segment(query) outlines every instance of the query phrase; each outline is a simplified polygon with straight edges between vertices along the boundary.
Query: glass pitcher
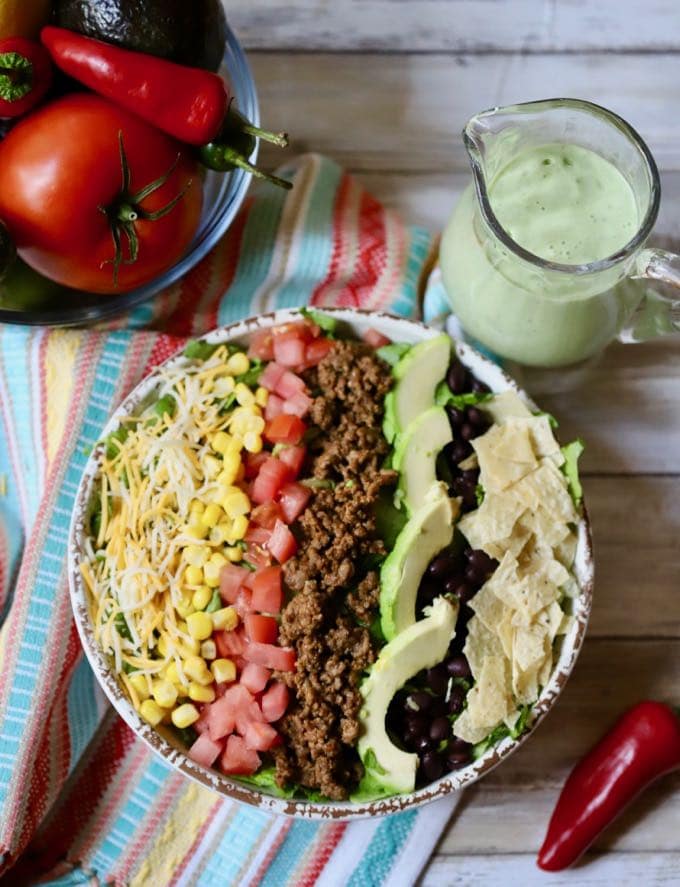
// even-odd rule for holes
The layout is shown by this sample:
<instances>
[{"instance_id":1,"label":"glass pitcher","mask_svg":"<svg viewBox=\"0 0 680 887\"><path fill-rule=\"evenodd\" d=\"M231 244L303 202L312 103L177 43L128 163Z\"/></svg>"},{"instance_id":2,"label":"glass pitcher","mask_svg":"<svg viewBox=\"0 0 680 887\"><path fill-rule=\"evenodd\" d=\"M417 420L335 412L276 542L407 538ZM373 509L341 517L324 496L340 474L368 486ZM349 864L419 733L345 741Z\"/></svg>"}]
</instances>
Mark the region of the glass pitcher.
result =
<instances>
[{"instance_id":1,"label":"glass pitcher","mask_svg":"<svg viewBox=\"0 0 680 887\"><path fill-rule=\"evenodd\" d=\"M481 112L470 120L462 133L473 171L473 183L464 191L443 234L440 247L441 276L451 305L466 334L500 357L528 367L566 367L580 364L598 354L613 338L629 342L680 330L680 303L666 292L654 293L645 282L653 279L670 285L677 294L680 283L680 257L645 246L658 214L661 188L657 168L648 147L632 127L614 113L592 103L571 99L550 99ZM565 146L578 146L568 149L605 158L628 183L631 209L630 238L613 253L581 264L562 264L536 255L515 241L494 212L489 192L498 174L525 152L544 146ZM538 231L549 212L538 221ZM552 163L551 155L541 162Z\"/></svg>"}]
</instances>

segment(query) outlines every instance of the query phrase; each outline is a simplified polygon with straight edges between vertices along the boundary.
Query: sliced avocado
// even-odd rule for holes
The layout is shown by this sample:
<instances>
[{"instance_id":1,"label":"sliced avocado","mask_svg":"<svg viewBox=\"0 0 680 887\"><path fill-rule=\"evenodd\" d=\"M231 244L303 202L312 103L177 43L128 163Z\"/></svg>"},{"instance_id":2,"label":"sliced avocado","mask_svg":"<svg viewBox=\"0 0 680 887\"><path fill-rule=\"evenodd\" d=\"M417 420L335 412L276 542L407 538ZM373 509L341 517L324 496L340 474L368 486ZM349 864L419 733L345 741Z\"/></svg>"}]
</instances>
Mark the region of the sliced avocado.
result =
<instances>
[{"instance_id":1,"label":"sliced avocado","mask_svg":"<svg viewBox=\"0 0 680 887\"><path fill-rule=\"evenodd\" d=\"M54 4L54 21L61 27L135 51L168 59L181 64L217 71L224 57L226 34L226 19L221 0L107 0L57 0Z\"/></svg>"},{"instance_id":2,"label":"sliced avocado","mask_svg":"<svg viewBox=\"0 0 680 887\"><path fill-rule=\"evenodd\" d=\"M411 348L394 367L393 374L397 384L385 399L385 414L383 428L384 435L390 442L420 414L434 405L435 389L446 373L451 357L451 340L445 333L419 343Z\"/></svg>"},{"instance_id":3,"label":"sliced avocado","mask_svg":"<svg viewBox=\"0 0 680 887\"><path fill-rule=\"evenodd\" d=\"M396 439L392 467L400 473L399 484L407 510L411 515L426 502L426 494L437 482L436 465L437 455L452 438L451 428L445 410L441 407L432 407L415 418Z\"/></svg>"},{"instance_id":4,"label":"sliced avocado","mask_svg":"<svg viewBox=\"0 0 680 887\"><path fill-rule=\"evenodd\" d=\"M392 550L382 565L380 579L381 588L380 597L381 629L389 642L416 621L416 599L420 581L429 562L436 554L451 543L458 506L457 501L449 498L444 484L438 482L431 487L422 506L409 520L399 534Z\"/></svg>"},{"instance_id":5,"label":"sliced avocado","mask_svg":"<svg viewBox=\"0 0 680 887\"><path fill-rule=\"evenodd\" d=\"M413 624L383 648L360 689L364 702L360 714L363 733L358 742L358 751L366 771L352 800L359 801L414 790L418 757L397 748L388 737L385 722L388 706L397 691L420 670L431 667L444 659L450 642L454 636L459 604L452 604L445 598L439 597L434 602L425 618Z\"/></svg>"}]
</instances>

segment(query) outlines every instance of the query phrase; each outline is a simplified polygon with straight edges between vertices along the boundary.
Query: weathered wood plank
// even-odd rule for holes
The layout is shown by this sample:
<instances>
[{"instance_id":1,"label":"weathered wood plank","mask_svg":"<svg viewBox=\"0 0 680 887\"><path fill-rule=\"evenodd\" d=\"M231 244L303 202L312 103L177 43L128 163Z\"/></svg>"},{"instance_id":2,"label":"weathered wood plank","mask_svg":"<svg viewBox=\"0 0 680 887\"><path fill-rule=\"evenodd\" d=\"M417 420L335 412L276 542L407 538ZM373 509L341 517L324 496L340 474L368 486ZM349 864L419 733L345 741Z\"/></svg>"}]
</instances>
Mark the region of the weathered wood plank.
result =
<instances>
[{"instance_id":1,"label":"weathered wood plank","mask_svg":"<svg viewBox=\"0 0 680 887\"><path fill-rule=\"evenodd\" d=\"M587 638L575 670L554 710L520 750L469 790L448 828L438 853L505 853L539 848L561 784L575 763L609 727L625 708L644 698L658 698L677 705L680 701L680 649L675 641L609 641ZM665 779L649 791L619 819L595 845L596 850L612 849L638 852L655 851L676 851L680 828L680 773ZM631 621L637 617L631 610Z\"/></svg>"},{"instance_id":2,"label":"weathered wood plank","mask_svg":"<svg viewBox=\"0 0 680 887\"><path fill-rule=\"evenodd\" d=\"M317 150L332 156L351 169L372 170L436 171L468 169L459 131L471 115L484 108L559 94L583 97L605 105L628 119L646 137L662 168L680 169L680 146L676 122L680 114L680 98L676 89L677 58L674 54L618 56L614 54L551 55L359 55L305 54L299 55L255 53L251 59L261 98L263 120L272 128L290 131L293 151ZM280 162L280 153L263 151L266 162Z\"/></svg>"},{"instance_id":3,"label":"weathered wood plank","mask_svg":"<svg viewBox=\"0 0 680 887\"><path fill-rule=\"evenodd\" d=\"M526 52L596 50L667 50L680 48L680 13L674 0L629 0L624 4L611 0L595 4L586 0L511 0L420 0L411 3L400 0L268 0L233 2L225 1L230 22L246 45L251 48L297 51L304 50L399 50L476 52L493 50Z\"/></svg>"},{"instance_id":4,"label":"weathered wood plank","mask_svg":"<svg viewBox=\"0 0 680 887\"><path fill-rule=\"evenodd\" d=\"M482 887L486 885L520 884L524 887L561 887L606 887L617 886L677 884L680 877L680 852L648 853L587 854L578 866L564 872L548 875L537 868L534 854L515 853L492 855L436 855L420 882L421 887Z\"/></svg>"}]
</instances>

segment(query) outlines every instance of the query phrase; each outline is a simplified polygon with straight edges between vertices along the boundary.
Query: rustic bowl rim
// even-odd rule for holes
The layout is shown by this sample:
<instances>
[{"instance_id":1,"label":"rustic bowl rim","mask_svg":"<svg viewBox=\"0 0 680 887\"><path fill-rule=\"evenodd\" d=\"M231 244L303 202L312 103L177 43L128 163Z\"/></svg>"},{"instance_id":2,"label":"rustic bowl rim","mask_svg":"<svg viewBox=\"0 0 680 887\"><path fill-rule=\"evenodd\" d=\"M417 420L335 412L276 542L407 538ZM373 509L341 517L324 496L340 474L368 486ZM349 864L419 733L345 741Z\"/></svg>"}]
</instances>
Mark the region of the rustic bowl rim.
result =
<instances>
[{"instance_id":1,"label":"rustic bowl rim","mask_svg":"<svg viewBox=\"0 0 680 887\"><path fill-rule=\"evenodd\" d=\"M159 374L164 368L189 363L180 350L159 365L133 389L112 414L86 464L75 499L68 544L68 573L70 598L77 629L86 655L98 681L112 705L134 733L170 766L225 798L244 802L269 812L307 819L346 820L387 815L418 807L465 787L480 779L526 742L557 700L574 666L584 639L592 606L594 579L594 565L589 518L585 506L578 527L578 540L574 571L581 592L574 600L572 626L563 638L556 665L550 679L533 708L528 729L516 740L508 736L469 765L413 792L371 802L317 802L276 797L193 762L175 743L142 720L125 695L105 655L95 640L88 605L87 592L78 564L84 552L85 520L105 436L117 427L121 417L128 414L154 390ZM318 308L361 331L373 327L394 340L415 343L439 334L439 330L418 321L384 312L349 308ZM501 368L464 342L452 337L459 358L496 392L511 389L519 393L528 405L537 410L536 404ZM268 312L222 326L201 337L209 342L232 341L245 338L257 330L300 317L300 308Z\"/></svg>"}]
</instances>

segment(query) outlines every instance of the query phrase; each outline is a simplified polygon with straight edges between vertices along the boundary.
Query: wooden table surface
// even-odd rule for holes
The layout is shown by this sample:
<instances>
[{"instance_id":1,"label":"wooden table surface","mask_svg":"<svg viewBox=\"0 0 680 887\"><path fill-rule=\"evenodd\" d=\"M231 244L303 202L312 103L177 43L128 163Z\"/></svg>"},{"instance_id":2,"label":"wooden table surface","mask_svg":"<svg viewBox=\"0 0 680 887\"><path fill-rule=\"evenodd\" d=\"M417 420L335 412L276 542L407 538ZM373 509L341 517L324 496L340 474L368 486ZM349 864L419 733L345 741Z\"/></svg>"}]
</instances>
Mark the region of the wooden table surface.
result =
<instances>
[{"instance_id":1,"label":"wooden table surface","mask_svg":"<svg viewBox=\"0 0 680 887\"><path fill-rule=\"evenodd\" d=\"M263 119L269 127L289 130L294 151L319 150L347 166L384 202L401 210L407 219L440 230L469 175L459 133L471 113L491 106L561 95L589 98L623 115L646 138L662 170L663 196L658 234L680 239L680 4L675 0L279 0L229 0L230 22L249 50L260 94ZM583 461L585 494L593 522L597 574L594 610L583 652L561 700L533 738L518 753L466 793L425 874L424 885L473 884L680 884L680 776L668 778L644 796L595 846L582 866L561 875L546 876L535 867L535 856L560 787L569 769L625 707L647 696L680 703L680 337L643 345L611 346L585 390L540 399L543 406L559 418L564 439L579 435L588 443Z\"/></svg>"}]
</instances>

